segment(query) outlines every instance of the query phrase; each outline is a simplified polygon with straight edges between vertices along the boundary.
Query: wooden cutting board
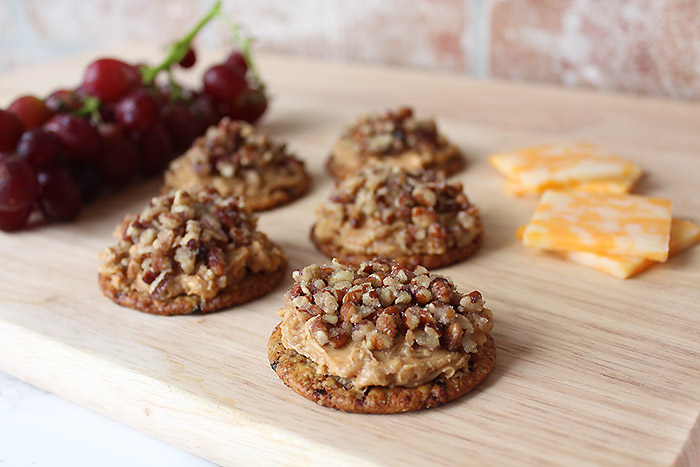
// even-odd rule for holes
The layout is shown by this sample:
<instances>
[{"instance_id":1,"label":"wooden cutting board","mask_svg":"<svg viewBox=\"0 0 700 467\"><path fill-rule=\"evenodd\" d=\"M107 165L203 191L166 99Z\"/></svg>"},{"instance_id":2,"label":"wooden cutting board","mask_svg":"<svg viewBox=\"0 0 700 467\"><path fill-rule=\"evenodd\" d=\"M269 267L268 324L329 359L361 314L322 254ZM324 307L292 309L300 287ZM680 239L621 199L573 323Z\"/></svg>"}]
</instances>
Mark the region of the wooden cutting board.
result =
<instances>
[{"instance_id":1,"label":"wooden cutting board","mask_svg":"<svg viewBox=\"0 0 700 467\"><path fill-rule=\"evenodd\" d=\"M315 207L332 185L322 166L330 147L345 124L360 112L408 104L415 106L419 114L436 116L444 132L469 155L469 169L457 176L484 217L485 242L480 252L466 262L443 269L463 290L480 289L494 314L498 355L496 369L476 391L452 404L423 412L388 416L351 415L319 407L287 389L268 366L265 348L290 278L266 297L228 311L204 316L158 317L120 308L102 296L96 286L97 252L112 243L111 232L123 214L138 211L159 188L158 180L142 184L88 207L77 222L0 236L0 369L204 457L223 464L265 461L288 464L426 464L594 463L598 464L691 465L700 461L700 246L625 282L523 247L514 240L515 228L528 220L536 202L506 196L503 179L484 161L489 152L531 144L585 140L600 143L641 164L648 173L636 192L673 199L675 215L700 223L700 105L469 79L460 76L321 62L265 54L261 67L275 99L263 126L306 160L315 180L310 194L292 205L260 215L260 228L288 252L291 270L324 260L307 239ZM27 91L42 94L58 86L76 84L92 55L0 75L0 105ZM133 60L158 57L156 48L130 45L108 52ZM223 54L204 54L201 62L210 63Z\"/></svg>"}]
</instances>

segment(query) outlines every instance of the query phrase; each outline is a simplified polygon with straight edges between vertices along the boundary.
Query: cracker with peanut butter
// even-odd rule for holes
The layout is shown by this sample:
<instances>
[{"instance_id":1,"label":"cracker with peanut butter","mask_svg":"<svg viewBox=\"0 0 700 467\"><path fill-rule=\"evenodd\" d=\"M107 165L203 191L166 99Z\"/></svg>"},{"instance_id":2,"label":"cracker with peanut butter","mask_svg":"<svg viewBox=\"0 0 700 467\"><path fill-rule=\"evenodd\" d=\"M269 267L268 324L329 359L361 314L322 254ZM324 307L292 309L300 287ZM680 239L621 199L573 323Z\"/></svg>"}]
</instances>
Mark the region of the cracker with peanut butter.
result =
<instances>
[{"instance_id":1,"label":"cracker with peanut butter","mask_svg":"<svg viewBox=\"0 0 700 467\"><path fill-rule=\"evenodd\" d=\"M187 152L173 161L165 173L165 183L164 192L173 189L189 189L199 186L209 186L218 190L222 195L243 197L248 207L254 211L261 211L287 204L305 194L310 187L311 179L305 168L305 164L286 150L286 145L272 140L263 132L243 121L232 121L225 117L219 124L208 129L204 136L198 138Z\"/></svg>"},{"instance_id":2,"label":"cracker with peanut butter","mask_svg":"<svg viewBox=\"0 0 700 467\"><path fill-rule=\"evenodd\" d=\"M464 168L465 160L459 149L448 141L439 131L434 119L419 119L414 116L413 108L404 107L395 111L389 110L382 114L368 114L360 116L344 133L337 142L327 164L327 169L334 178L341 179L364 167L376 166L384 163L411 170L428 168L450 174L460 171Z\"/></svg>"},{"instance_id":3,"label":"cracker with peanut butter","mask_svg":"<svg viewBox=\"0 0 700 467\"><path fill-rule=\"evenodd\" d=\"M105 249L101 254L102 263L99 268L99 286L104 294L118 304L145 312L162 315L176 315L209 312L246 302L270 292L281 280L286 269L287 260L283 250L256 229L256 219L238 198L221 196L215 189L204 189L194 192L178 190L153 198L150 203L139 215L126 215L114 233L118 244Z\"/></svg>"},{"instance_id":4,"label":"cracker with peanut butter","mask_svg":"<svg viewBox=\"0 0 700 467\"><path fill-rule=\"evenodd\" d=\"M448 277L431 274L422 265L411 270L389 260L376 259L356 267L334 260L330 266L311 265L293 274L294 284L286 294L283 308L279 312L283 319L273 332L268 345L268 356L271 366L284 383L301 395L323 406L349 412L382 414L403 412L439 406L460 397L475 388L487 375L495 365L495 346L491 333L493 318L479 291L461 294Z\"/></svg>"},{"instance_id":5,"label":"cracker with peanut butter","mask_svg":"<svg viewBox=\"0 0 700 467\"><path fill-rule=\"evenodd\" d=\"M430 170L407 171L397 167L380 166L362 170L337 183L328 200L317 208L316 222L311 231L311 240L324 254L357 264L377 256L386 256L411 268L420 264L429 268L437 268L463 260L476 251L482 242L483 230L478 209L470 203L460 182L446 180L441 173Z\"/></svg>"}]
</instances>

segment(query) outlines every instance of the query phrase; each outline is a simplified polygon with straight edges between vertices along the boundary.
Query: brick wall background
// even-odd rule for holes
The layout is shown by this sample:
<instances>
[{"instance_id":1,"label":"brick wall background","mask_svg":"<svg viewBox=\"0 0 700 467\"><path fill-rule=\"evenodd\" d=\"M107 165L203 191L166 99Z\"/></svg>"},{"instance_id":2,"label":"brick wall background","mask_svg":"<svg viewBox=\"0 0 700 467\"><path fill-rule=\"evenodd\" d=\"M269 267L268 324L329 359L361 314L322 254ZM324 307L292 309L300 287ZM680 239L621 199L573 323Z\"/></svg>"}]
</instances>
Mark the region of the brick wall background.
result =
<instances>
[{"instance_id":1,"label":"brick wall background","mask_svg":"<svg viewBox=\"0 0 700 467\"><path fill-rule=\"evenodd\" d=\"M450 71L481 77L534 81L694 100L700 98L700 0L224 0L226 11L258 38L258 49L343 60L382 63ZM150 40L164 45L188 29L211 5L211 0L0 0L0 70L131 40ZM222 27L209 26L198 40L198 47L225 45L228 35Z\"/></svg>"}]
</instances>

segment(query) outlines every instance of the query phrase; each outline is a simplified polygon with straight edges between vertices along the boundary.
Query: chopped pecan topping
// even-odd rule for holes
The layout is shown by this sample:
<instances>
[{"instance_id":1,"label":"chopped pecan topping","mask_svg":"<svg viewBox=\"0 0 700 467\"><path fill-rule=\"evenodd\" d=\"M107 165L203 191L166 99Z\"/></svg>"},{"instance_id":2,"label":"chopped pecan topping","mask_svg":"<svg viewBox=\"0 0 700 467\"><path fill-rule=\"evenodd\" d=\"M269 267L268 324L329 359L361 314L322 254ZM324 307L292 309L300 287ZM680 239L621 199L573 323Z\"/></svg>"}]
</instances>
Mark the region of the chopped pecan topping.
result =
<instances>
[{"instance_id":1,"label":"chopped pecan topping","mask_svg":"<svg viewBox=\"0 0 700 467\"><path fill-rule=\"evenodd\" d=\"M219 291L251 271L275 270L285 259L281 250L270 242L265 235L256 230L256 220L238 198L221 196L215 189L204 189L194 192L179 190L154 198L142 213L125 217L114 233L119 243L103 252L104 263L100 267L100 272L111 277L115 287L147 293L157 300L165 300L183 294L211 298Z\"/></svg>"},{"instance_id":2,"label":"chopped pecan topping","mask_svg":"<svg viewBox=\"0 0 700 467\"><path fill-rule=\"evenodd\" d=\"M318 207L314 235L322 241L332 241L346 237L352 241L347 242L373 254L395 257L397 253L410 254L443 254L450 249L469 244L480 231L480 221L477 208L471 204L463 191L462 184L456 181L448 181L441 173L430 170L407 171L397 167L383 165L362 170L337 183L328 201Z\"/></svg>"},{"instance_id":3,"label":"chopped pecan topping","mask_svg":"<svg viewBox=\"0 0 700 467\"><path fill-rule=\"evenodd\" d=\"M411 271L389 260L376 258L357 267L334 260L331 266L312 265L293 273L294 284L286 295L286 302L309 319L309 330L319 344L339 348L351 340L366 340L374 350L389 349L401 336L415 345L434 349L441 346L450 351L474 352L485 340L493 325L491 312L486 308L479 292L475 291L467 295L460 293L449 278L432 274L420 266Z\"/></svg>"},{"instance_id":4,"label":"chopped pecan topping","mask_svg":"<svg viewBox=\"0 0 700 467\"><path fill-rule=\"evenodd\" d=\"M369 114L361 116L346 132L344 137L349 138L358 145L358 154L369 156L386 156L397 155L412 150L420 152L434 150L445 144L444 140L438 132L435 122L431 119L417 119L411 108L404 107L394 111L388 111L383 114Z\"/></svg>"},{"instance_id":5,"label":"chopped pecan topping","mask_svg":"<svg viewBox=\"0 0 700 467\"><path fill-rule=\"evenodd\" d=\"M199 176L218 175L228 178L244 176L249 179L269 165L287 166L291 169L303 168L303 163L288 152L285 144L276 142L252 125L242 121L233 121L228 118L223 118L218 125L210 127L204 135L196 140L192 148L188 151L187 156L192 162L195 171ZM247 175L240 174L245 171Z\"/></svg>"}]
</instances>

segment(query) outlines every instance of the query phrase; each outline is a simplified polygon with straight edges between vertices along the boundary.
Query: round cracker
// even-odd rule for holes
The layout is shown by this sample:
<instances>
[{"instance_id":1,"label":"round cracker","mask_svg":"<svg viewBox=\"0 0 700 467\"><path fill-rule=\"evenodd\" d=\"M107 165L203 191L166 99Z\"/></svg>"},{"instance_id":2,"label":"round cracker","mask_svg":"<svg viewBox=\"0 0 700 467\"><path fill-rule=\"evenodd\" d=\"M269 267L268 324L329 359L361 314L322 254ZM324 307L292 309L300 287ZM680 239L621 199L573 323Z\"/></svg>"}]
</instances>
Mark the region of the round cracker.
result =
<instances>
[{"instance_id":1,"label":"round cracker","mask_svg":"<svg viewBox=\"0 0 700 467\"><path fill-rule=\"evenodd\" d=\"M351 382L330 375L318 374L315 363L293 350L285 348L281 341L281 333L279 325L273 331L268 344L268 356L271 367L285 384L304 397L322 406L355 413L382 414L398 413L436 407L463 396L481 383L495 365L495 344L491 335L476 355L472 353L468 367L447 379L441 377L413 388L372 386L362 389L354 387Z\"/></svg>"},{"instance_id":2,"label":"round cracker","mask_svg":"<svg viewBox=\"0 0 700 467\"><path fill-rule=\"evenodd\" d=\"M133 290L121 290L116 288L111 284L110 277L99 273L98 278L99 286L103 293L117 304L151 314L171 316L175 315L200 314L211 312L250 301L266 294L273 290L280 282L284 276L287 266L286 261L277 269L270 272L265 271L251 274L219 291L217 295L210 299L204 299L194 295L181 295L165 300L157 300L146 293Z\"/></svg>"}]
</instances>

